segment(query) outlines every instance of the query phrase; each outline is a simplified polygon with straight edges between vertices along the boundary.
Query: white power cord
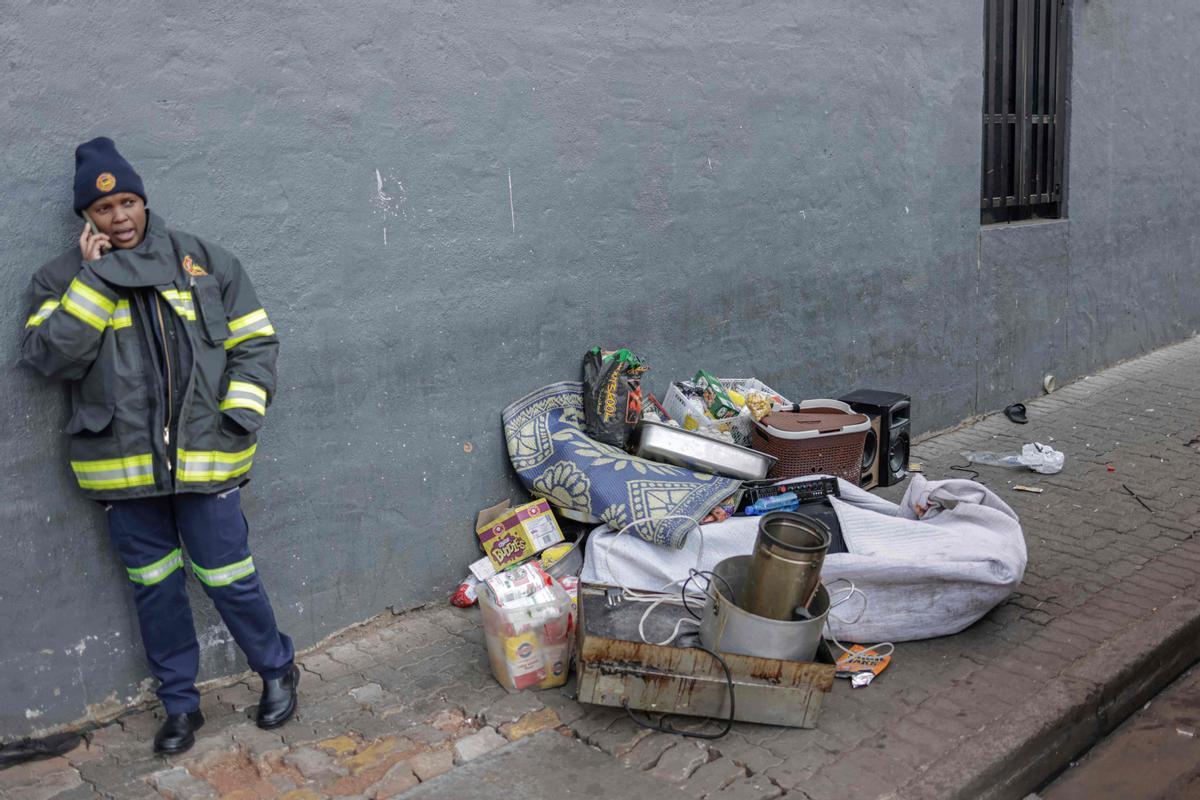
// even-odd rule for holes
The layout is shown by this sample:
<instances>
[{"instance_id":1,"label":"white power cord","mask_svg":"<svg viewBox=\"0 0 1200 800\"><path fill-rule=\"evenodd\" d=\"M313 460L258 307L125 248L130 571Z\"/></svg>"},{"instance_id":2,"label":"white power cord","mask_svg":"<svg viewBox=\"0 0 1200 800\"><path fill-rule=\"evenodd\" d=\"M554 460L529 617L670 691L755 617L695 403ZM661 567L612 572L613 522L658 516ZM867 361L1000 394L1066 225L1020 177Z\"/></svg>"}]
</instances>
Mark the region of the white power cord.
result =
<instances>
[{"instance_id":1,"label":"white power cord","mask_svg":"<svg viewBox=\"0 0 1200 800\"><path fill-rule=\"evenodd\" d=\"M618 538L639 524L673 519L689 521L695 528L700 540L697 556L697 569L702 565L704 541L702 528L693 517L686 515L667 515L658 517L643 517L635 519L612 534L609 546L605 548L603 553L604 569L608 578L616 583L621 590L622 601L648 603L647 607L639 620L639 635L643 643L665 646L671 644L681 634L681 626L685 624L699 625L699 621L691 617L681 617L676 623L670 636L665 640L658 642L649 641L644 630L644 624L650 613L661 604L683 605L679 590L691 579L691 570L687 578L672 581L664 585L657 591L637 590L626 587L613 572L609 562L609 555ZM699 601L704 599L706 595L695 594L693 598Z\"/></svg>"},{"instance_id":2,"label":"white power cord","mask_svg":"<svg viewBox=\"0 0 1200 800\"><path fill-rule=\"evenodd\" d=\"M830 608L825 622L826 635L833 644L853 661L872 666L880 663L894 652L896 646L890 642L883 642L873 645L867 646L863 652L856 653L843 646L833 633L829 623L832 620L842 624L851 625L860 621L865 614L868 606L868 598L850 579L838 578L825 585L830 595ZM832 610L849 600L856 594L862 598L862 607L853 619L845 619L834 614ZM849 588L841 589L832 589L833 585L845 582ZM835 593L842 592L840 596L835 599ZM867 651L874 651L873 655L867 655Z\"/></svg>"},{"instance_id":3,"label":"white power cord","mask_svg":"<svg viewBox=\"0 0 1200 800\"><path fill-rule=\"evenodd\" d=\"M643 642L660 646L669 645L680 635L682 624L700 625L699 621L693 617L682 617L676 621L670 636L661 642L648 642L644 628L645 622L650 613L663 602L686 606L684 595L686 587L696 570L689 570L689 576L683 580L679 593L665 591L680 584L679 580L668 582L658 593L633 590L621 583L612 572L608 559L610 547L604 552L604 567L609 579L615 579L621 589L621 601L643 602L648 604L639 621L639 635ZM664 720L656 723L637 718L627 699L623 704L629 718L641 727L665 733L710 740L722 738L731 731L736 715L736 702L734 682L730 669L720 654L697 642L689 646L699 649L711 656L724 672L728 692L729 714L721 730L712 733L696 730L676 728ZM667 515L656 518L639 518L627 524L613 535L613 541L637 524L668 519L683 519L695 526L700 538L697 559L697 567L702 564L704 541L700 525L693 517L685 515Z\"/></svg>"},{"instance_id":4,"label":"white power cord","mask_svg":"<svg viewBox=\"0 0 1200 800\"><path fill-rule=\"evenodd\" d=\"M622 600L649 604L639 620L638 630L642 642L659 646L670 645L680 635L683 624L699 626L701 622L689 616L678 618L668 639L657 642L648 641L643 625L650 613L661 604L682 606L684 602L680 592L700 571L703 564L704 536L702 527L693 517L685 515L666 515L661 517L644 517L633 520L611 535L611 543L603 552L604 569L608 578L614 581L621 590ZM686 520L694 526L700 538L696 564L685 578L668 582L657 591L631 589L623 584L610 568L609 556L616 539L637 525L647 522L657 522L670 519ZM855 624L865 615L868 605L867 595L849 579L840 578L825 584L830 596L830 607L825 624L825 634L838 649L855 661L869 665L875 665L894 652L896 646L890 642L883 642L867 647L863 653L856 653L843 646L833 633L829 623L831 619L842 624ZM844 619L834 614L833 610L856 595L862 598L862 606L854 619ZM707 601L708 592L688 595L698 602ZM837 589L832 587L843 582L849 586ZM874 651L874 655L866 655L865 651Z\"/></svg>"}]
</instances>

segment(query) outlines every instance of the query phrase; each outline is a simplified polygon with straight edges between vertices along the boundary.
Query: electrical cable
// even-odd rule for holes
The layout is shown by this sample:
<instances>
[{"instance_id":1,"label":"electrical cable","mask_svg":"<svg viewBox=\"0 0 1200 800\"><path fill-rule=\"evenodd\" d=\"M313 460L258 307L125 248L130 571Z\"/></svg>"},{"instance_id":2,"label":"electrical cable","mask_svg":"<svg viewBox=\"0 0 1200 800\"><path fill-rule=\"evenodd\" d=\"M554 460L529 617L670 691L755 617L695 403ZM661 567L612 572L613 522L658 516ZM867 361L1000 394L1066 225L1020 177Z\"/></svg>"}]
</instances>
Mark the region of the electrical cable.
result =
<instances>
[{"instance_id":1,"label":"electrical cable","mask_svg":"<svg viewBox=\"0 0 1200 800\"><path fill-rule=\"evenodd\" d=\"M724 720L722 730L715 732L691 731L676 728L669 723L661 722L657 725L649 721L641 719L635 715L627 699L622 701L622 705L626 711L629 718L641 727L659 732L693 738L711 740L720 739L730 732L734 723L736 714L735 697L735 689L731 671L724 659L718 653L697 642L689 647L701 650L709 655L722 667L726 681L729 699L729 716Z\"/></svg>"},{"instance_id":2,"label":"electrical cable","mask_svg":"<svg viewBox=\"0 0 1200 800\"><path fill-rule=\"evenodd\" d=\"M693 516L673 514L656 517L638 517L617 530L612 534L612 541L614 545L617 539L635 526L649 522L659 522L672 519L689 521L695 528L700 538L700 543L697 555L697 567L703 564L704 535L700 524ZM609 555L614 546L611 545L603 551L604 570L610 580L614 580L624 596L631 599L637 590L632 590L625 586L615 575L611 569ZM666 589L678 583L678 579L667 584L662 588Z\"/></svg>"},{"instance_id":3,"label":"electrical cable","mask_svg":"<svg viewBox=\"0 0 1200 800\"><path fill-rule=\"evenodd\" d=\"M660 732L694 738L710 740L720 739L729 733L734 723L736 715L736 706L735 687L731 671L726 661L717 653L697 641L687 645L687 647L702 650L715 660L722 668L726 681L729 700L729 714L720 731L714 732L693 731L676 728L669 723L661 722L657 724L637 718L626 699L622 704L631 720L641 727ZM680 590L680 602L686 606L686 586L696 576L703 573L692 569ZM679 623L692 621L682 618Z\"/></svg>"},{"instance_id":4,"label":"electrical cable","mask_svg":"<svg viewBox=\"0 0 1200 800\"><path fill-rule=\"evenodd\" d=\"M621 590L621 601L641 602L649 604L639 620L639 635L644 643L660 646L670 645L681 633L680 627L684 624L695 624L699 618L689 608L685 598L682 602L692 619L682 618L677 621L670 636L663 641L651 642L647 639L644 627L646 620L656 607L664 603L675 603L673 588L681 583L679 579L666 583L657 591L637 590L626 587L613 572L609 562L609 554L613 548L611 544L603 550L604 570L609 579L614 581ZM632 528L646 522L658 522L668 519L679 519L687 521L694 525L700 541L697 556L697 566L703 563L704 537L703 530L695 518L687 515L666 515L658 517L640 517L626 524L612 535L613 542ZM693 567L688 579L682 579L685 590ZM701 600L698 594L694 599Z\"/></svg>"},{"instance_id":5,"label":"electrical cable","mask_svg":"<svg viewBox=\"0 0 1200 800\"><path fill-rule=\"evenodd\" d=\"M730 601L736 603L736 598L732 587L727 580L723 577L710 570L698 570L693 568L689 571L689 575L682 585L681 596L682 605L687 612L696 620L701 620L700 616L693 612L687 601L686 587L697 577L703 576L709 578L710 585L713 578L720 580L728 593ZM709 597L707 588L704 594L705 598Z\"/></svg>"},{"instance_id":6,"label":"electrical cable","mask_svg":"<svg viewBox=\"0 0 1200 800\"><path fill-rule=\"evenodd\" d=\"M830 594L830 609L826 617L825 631L830 641L851 660L873 666L881 662L895 651L895 643L883 642L865 647L864 651L856 653L843 646L833 633L832 628L829 623L831 619L842 624L851 625L860 621L865 614L868 606L868 599L865 593L858 589L852 581L846 578L839 578L824 585ZM845 619L833 614L833 609L847 601L856 594L863 598L863 605L855 619ZM850 587L845 590L833 590L829 587L844 581ZM834 600L834 592L845 591L840 598ZM874 651L874 655L867 655L867 651Z\"/></svg>"},{"instance_id":7,"label":"electrical cable","mask_svg":"<svg viewBox=\"0 0 1200 800\"><path fill-rule=\"evenodd\" d=\"M697 577L703 575L719 578L729 589L729 584L724 578L709 571L695 568L703 564L704 535L701 527L694 517L683 515L666 515L654 518L646 517L634 519L613 534L614 541L633 527L644 522L658 522L668 519L682 519L692 522L700 538L696 567L691 568L686 578L669 582L658 592L635 590L624 585L612 572L609 562L610 546L604 549L604 569L609 579L615 580L621 590L621 600L648 603L640 618L638 628L642 642L659 646L671 645L680 635L683 624L699 625L699 618L688 604L687 586ZM630 719L642 728L687 737L711 740L720 739L729 733L735 720L736 707L734 681L727 663L719 654L697 641L684 646L704 651L721 666L725 676L729 699L729 715L719 732L692 731L676 728L668 723L654 724L635 715L627 698L621 702ZM653 610L664 603L680 604L691 617L682 617L676 621L670 636L662 642L649 642L644 629L646 620ZM678 600L666 590L679 584L679 596ZM694 595L694 599L701 600L701 595ZM702 597L709 597L706 591Z\"/></svg>"}]
</instances>

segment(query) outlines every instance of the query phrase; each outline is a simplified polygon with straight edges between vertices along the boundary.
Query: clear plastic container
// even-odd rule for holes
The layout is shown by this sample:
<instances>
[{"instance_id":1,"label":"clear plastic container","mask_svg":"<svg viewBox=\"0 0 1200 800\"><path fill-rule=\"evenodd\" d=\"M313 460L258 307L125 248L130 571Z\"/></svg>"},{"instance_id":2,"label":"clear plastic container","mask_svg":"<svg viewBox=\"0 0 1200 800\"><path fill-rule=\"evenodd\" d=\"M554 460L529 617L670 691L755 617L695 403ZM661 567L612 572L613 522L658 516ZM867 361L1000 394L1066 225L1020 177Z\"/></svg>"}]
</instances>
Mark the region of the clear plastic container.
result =
<instances>
[{"instance_id":1,"label":"clear plastic container","mask_svg":"<svg viewBox=\"0 0 1200 800\"><path fill-rule=\"evenodd\" d=\"M570 597L558 583L552 581L547 585L539 587L534 594L520 598L503 597L499 603L493 592L484 587L478 594L489 658L494 677L508 691L514 692L532 688L550 688L564 685L569 675L572 636L574 628L573 607Z\"/></svg>"}]
</instances>

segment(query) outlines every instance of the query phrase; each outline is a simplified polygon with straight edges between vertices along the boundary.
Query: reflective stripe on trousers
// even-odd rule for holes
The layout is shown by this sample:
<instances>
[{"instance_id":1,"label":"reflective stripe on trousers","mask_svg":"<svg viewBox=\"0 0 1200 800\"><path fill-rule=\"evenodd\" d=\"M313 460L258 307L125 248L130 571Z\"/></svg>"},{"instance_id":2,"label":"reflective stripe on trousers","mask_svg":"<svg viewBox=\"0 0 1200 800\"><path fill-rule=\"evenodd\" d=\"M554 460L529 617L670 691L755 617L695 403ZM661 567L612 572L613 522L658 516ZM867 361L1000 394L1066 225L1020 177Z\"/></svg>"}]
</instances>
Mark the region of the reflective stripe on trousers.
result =
<instances>
[{"instance_id":1,"label":"reflective stripe on trousers","mask_svg":"<svg viewBox=\"0 0 1200 800\"><path fill-rule=\"evenodd\" d=\"M181 550L176 548L163 558L147 566L136 568L127 568L128 576L132 582L147 586L151 586L162 581L177 569L181 568L183 563Z\"/></svg>"},{"instance_id":2,"label":"reflective stripe on trousers","mask_svg":"<svg viewBox=\"0 0 1200 800\"><path fill-rule=\"evenodd\" d=\"M199 665L199 648L186 590L186 571L182 569L181 542L215 607L251 666L266 679L285 675L295 654L291 640L278 629L271 605L249 551L248 530L240 505L240 492L233 491L215 495L188 493L173 496L111 501L107 515L110 536L130 575L142 638L152 674L161 682L157 691L168 713L183 713L197 709L200 697L194 686Z\"/></svg>"},{"instance_id":3,"label":"reflective stripe on trousers","mask_svg":"<svg viewBox=\"0 0 1200 800\"><path fill-rule=\"evenodd\" d=\"M235 581L253 574L255 570L252 557L248 557L235 563L212 569L205 569L193 563L193 570L199 580L211 587L219 587L228 585Z\"/></svg>"}]
</instances>

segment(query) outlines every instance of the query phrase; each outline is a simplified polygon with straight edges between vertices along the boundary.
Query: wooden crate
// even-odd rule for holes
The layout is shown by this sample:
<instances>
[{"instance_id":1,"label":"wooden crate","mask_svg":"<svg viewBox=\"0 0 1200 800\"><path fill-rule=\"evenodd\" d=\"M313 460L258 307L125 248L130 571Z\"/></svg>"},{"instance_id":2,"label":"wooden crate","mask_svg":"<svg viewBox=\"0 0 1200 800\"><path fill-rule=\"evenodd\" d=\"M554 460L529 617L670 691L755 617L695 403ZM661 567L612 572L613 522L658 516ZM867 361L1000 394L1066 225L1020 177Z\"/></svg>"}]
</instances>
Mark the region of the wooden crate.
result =
<instances>
[{"instance_id":1,"label":"wooden crate","mask_svg":"<svg viewBox=\"0 0 1200 800\"><path fill-rule=\"evenodd\" d=\"M637 627L648 604L628 601L608 607L603 586L581 584L579 598L579 645L576 658L578 698L581 702L620 707L627 702L631 709L721 719L729 717L728 688L724 670L708 653L693 647L643 643ZM816 727L824 696L833 688L835 665L827 646L823 641L815 662L795 662L722 653L731 671L735 687L735 720L804 728ZM644 625L647 640L660 641L667 639L679 618L688 614L681 606L662 604L649 613ZM684 625L683 632L697 631L696 626Z\"/></svg>"}]
</instances>

